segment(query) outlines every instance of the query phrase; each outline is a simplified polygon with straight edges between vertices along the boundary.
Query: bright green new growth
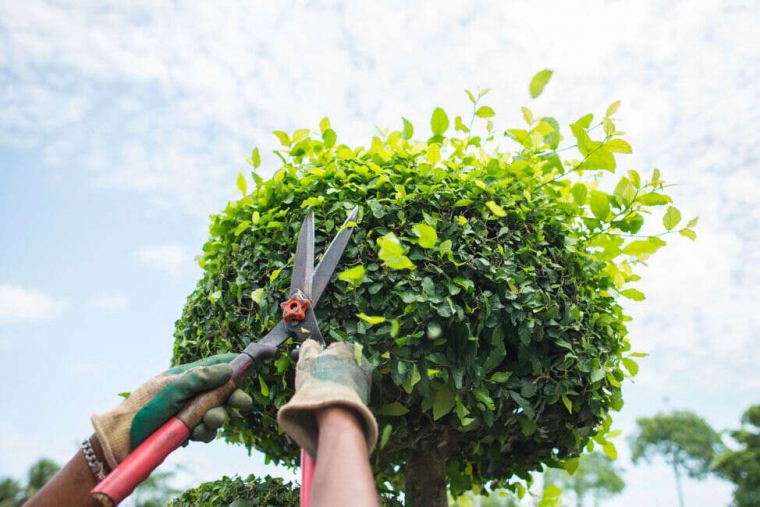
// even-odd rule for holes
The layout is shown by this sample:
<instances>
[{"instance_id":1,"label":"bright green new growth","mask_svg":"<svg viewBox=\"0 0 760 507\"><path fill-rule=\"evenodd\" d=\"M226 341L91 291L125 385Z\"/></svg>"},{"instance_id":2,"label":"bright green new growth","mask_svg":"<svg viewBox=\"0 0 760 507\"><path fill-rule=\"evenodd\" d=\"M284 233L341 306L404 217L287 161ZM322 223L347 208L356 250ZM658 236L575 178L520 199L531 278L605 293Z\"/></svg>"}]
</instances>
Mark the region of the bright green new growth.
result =
<instances>
[{"instance_id":1,"label":"bright green new growth","mask_svg":"<svg viewBox=\"0 0 760 507\"><path fill-rule=\"evenodd\" d=\"M526 126L497 131L492 122L493 110L468 91L474 110L467 126L460 116L452 122L440 107L431 119L432 137L422 142L412 140L413 126L405 119L401 130L375 136L368 147L335 146L337 137L326 118L320 125L321 137L302 129L291 135L278 131L283 165L268 182L252 172L255 189L213 217L201 262L205 275L189 298L176 328L175 363L240 349L264 335L280 318L279 304L287 295L298 228L309 206L315 210L317 254L322 253L351 208L360 205L359 221L337 273L319 303L317 314L325 339L358 342L375 368L370 406L377 416L382 439L371 460L380 490L403 491L407 456L435 447L447 461L447 480L454 495L481 485L522 489L511 477L529 480L529 472L546 465L572 468L592 436L612 456L615 446L604 438L612 423L608 412L622 409L621 382L639 368L632 358L619 295L639 300L644 296L626 285L639 279L633 269L666 243L658 237L637 236L651 207L671 203L657 169L647 181L632 170L607 194L607 181L616 168L615 153L631 152L629 144L619 138L612 118L619 104L613 104L598 124L588 115L569 126L581 158L562 160L559 122L524 109ZM271 460L295 466L299 450L279 432L274 415L292 394L292 370L286 349L277 360L256 367L264 384L246 385L258 404L244 419L234 415L226 427L225 439L264 451ZM675 232L676 216L670 211L665 230ZM502 147L504 137L518 149L511 154ZM691 238L691 229L678 231Z\"/></svg>"}]
</instances>

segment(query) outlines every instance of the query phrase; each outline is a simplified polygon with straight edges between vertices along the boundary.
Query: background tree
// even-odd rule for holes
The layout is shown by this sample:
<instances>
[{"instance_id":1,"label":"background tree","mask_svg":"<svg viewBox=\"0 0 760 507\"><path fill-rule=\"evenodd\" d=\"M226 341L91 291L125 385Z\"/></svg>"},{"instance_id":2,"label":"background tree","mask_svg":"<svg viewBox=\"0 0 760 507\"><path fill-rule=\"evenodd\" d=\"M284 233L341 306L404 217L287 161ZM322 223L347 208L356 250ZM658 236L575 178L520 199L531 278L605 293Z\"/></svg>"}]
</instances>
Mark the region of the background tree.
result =
<instances>
[{"instance_id":1,"label":"background tree","mask_svg":"<svg viewBox=\"0 0 760 507\"><path fill-rule=\"evenodd\" d=\"M760 405L753 405L743 415L741 421L743 427L730 433L732 438L738 443L741 448L737 450L727 450L716 460L715 469L717 473L735 483L737 487L734 493L734 502L736 507L752 507L760 505Z\"/></svg>"},{"instance_id":2,"label":"background tree","mask_svg":"<svg viewBox=\"0 0 760 507\"><path fill-rule=\"evenodd\" d=\"M561 488L563 492L572 491L575 495L577 507L583 507L585 498L589 496L593 499L593 505L598 506L602 500L621 493L625 487L625 482L621 476L622 471L614 465L614 461L608 456L597 451L581 457L577 468L573 474L558 469L548 469L544 474L545 483L555 485Z\"/></svg>"},{"instance_id":3,"label":"background tree","mask_svg":"<svg viewBox=\"0 0 760 507\"><path fill-rule=\"evenodd\" d=\"M211 218L210 236L200 262L205 272L176 325L174 362L187 362L216 353L236 351L267 333L282 315L278 305L287 293L298 228L308 208L313 207L317 225L315 250L319 254L353 207L360 205L359 224L344 255L343 269L321 298L317 313L327 340L354 341L375 367L371 403L382 433L372 464L379 490L394 494L404 491L407 505L445 507L447 483L455 496L484 484L520 492L531 471L573 465L591 436L612 453L615 446L604 438L612 422L610 412L622 409L621 381L637 372L618 296L641 300L644 294L625 285L638 279L633 269L666 243L660 236L675 231L692 238L695 220L678 230L681 214L669 205L658 236L639 236L646 215L671 202L657 169L647 180L633 170L610 184L605 176L616 170L615 154L632 152L613 124L619 101L611 105L598 123L590 113L569 126L571 142L563 144L558 121L523 108L524 126L497 131L491 107L480 103L487 90L475 95L467 91L474 107L467 123L436 108L431 119L432 138L414 142L412 125L404 119L402 129L373 136L368 148L336 144L337 135L325 117L316 136L306 128L291 133L275 132L283 147L276 152L284 164L267 182L254 172L255 189L249 193L245 177L237 178L242 197ZM244 386L258 401L250 414L231 417L223 432L226 440L261 449L272 461L296 466L299 449L278 431L275 412L291 396L293 371L286 346L275 361L259 365L253 381ZM531 89L537 95L551 73L539 73ZM562 159L566 148L577 148L579 158ZM256 169L261 162L257 148L248 160Z\"/></svg>"},{"instance_id":4,"label":"background tree","mask_svg":"<svg viewBox=\"0 0 760 507\"><path fill-rule=\"evenodd\" d=\"M685 474L692 478L703 478L710 472L713 460L722 447L720 435L702 418L688 411L676 411L671 414L659 414L651 418L637 418L638 432L632 442L632 457L634 464L642 459L649 461L659 454L671 465L675 474L679 503L683 507L684 503L680 475Z\"/></svg>"},{"instance_id":5,"label":"background tree","mask_svg":"<svg viewBox=\"0 0 760 507\"><path fill-rule=\"evenodd\" d=\"M41 489L58 471L60 467L57 463L46 458L42 458L33 464L29 469L27 475L27 482L23 487L11 478L5 478L0 481L0 507L17 507L22 505Z\"/></svg>"},{"instance_id":6,"label":"background tree","mask_svg":"<svg viewBox=\"0 0 760 507\"><path fill-rule=\"evenodd\" d=\"M20 495L22 488L16 481L11 478L5 478L0 481L0 507L15 507L19 504L18 499Z\"/></svg>"},{"instance_id":7,"label":"background tree","mask_svg":"<svg viewBox=\"0 0 760 507\"><path fill-rule=\"evenodd\" d=\"M166 471L156 470L144 481L137 487L128 500L136 507L164 507L181 491L171 486L171 480L175 477L177 472L180 467Z\"/></svg>"}]
</instances>

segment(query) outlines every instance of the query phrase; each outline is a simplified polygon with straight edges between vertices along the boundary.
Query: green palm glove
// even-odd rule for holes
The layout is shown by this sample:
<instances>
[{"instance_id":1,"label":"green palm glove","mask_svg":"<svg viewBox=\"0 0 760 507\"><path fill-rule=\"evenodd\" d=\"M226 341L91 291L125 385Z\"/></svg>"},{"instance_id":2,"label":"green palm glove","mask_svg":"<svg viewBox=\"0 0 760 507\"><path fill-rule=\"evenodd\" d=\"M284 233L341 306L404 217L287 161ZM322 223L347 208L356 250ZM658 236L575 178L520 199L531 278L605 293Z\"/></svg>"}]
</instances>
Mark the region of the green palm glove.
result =
<instances>
[{"instance_id":1,"label":"green palm glove","mask_svg":"<svg viewBox=\"0 0 760 507\"><path fill-rule=\"evenodd\" d=\"M192 363L175 367L151 379L136 390L115 409L102 415L93 415L91 419L103 449L109 466L112 470L131 452L167 421L181 410L197 394L220 387L232 379L233 371L229 364L238 354L232 353L214 356ZM227 413L224 407L216 407L206 411L202 423L192 429L191 440L209 442L215 438L217 430L224 424L227 418ZM225 403L228 407L246 410L252 406L252 399L242 390L236 389Z\"/></svg>"}]
</instances>

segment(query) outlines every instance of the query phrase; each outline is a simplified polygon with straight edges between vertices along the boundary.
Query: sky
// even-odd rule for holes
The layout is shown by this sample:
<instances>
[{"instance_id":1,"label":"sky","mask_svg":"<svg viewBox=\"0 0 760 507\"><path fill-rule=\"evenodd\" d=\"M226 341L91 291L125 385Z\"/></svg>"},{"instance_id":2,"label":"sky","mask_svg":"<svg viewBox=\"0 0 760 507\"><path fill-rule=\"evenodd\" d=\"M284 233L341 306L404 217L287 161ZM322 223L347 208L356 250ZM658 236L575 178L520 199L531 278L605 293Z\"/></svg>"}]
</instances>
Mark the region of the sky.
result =
<instances>
[{"instance_id":1,"label":"sky","mask_svg":"<svg viewBox=\"0 0 760 507\"><path fill-rule=\"evenodd\" d=\"M442 106L451 116L471 114L464 89L492 88L485 102L495 110L498 129L520 126L522 105L558 119L568 137L567 125L588 112L601 116L611 102L621 100L618 124L635 153L618 157L619 170L635 169L646 176L659 167L685 220L699 215L696 242L676 236L640 270L645 302L624 301L633 349L649 353L638 376L624 388L625 407L614 419L623 433L618 443L627 489L604 504L611 507L670 506L677 502L672 471L662 462L633 467L625 439L634 434L636 418L676 409L693 410L720 430L736 427L743 410L760 400L760 376L757 372L760 286L760 172L757 153L760 148L760 49L753 34L760 23L760 3L749 1L666 0L549 2L545 1L233 2L133 2L0 0L0 386L0 476L22 477L28 466L43 455L65 463L91 429L88 415L115 407L119 392L130 391L169 365L174 324L202 272L194 260L207 236L208 217L238 197L234 185L238 172L251 173L244 159L255 145L262 151L261 175L268 176L277 168L275 130L318 129L319 119L328 115L341 143L367 146L377 127L400 129L402 115L415 124L417 136L427 137L432 109ZM184 465L177 479L182 487L236 473L294 477L289 471L265 465L263 455L217 442L178 451L163 466ZM732 485L712 479L686 483L685 500L689 507L728 505ZM527 91L531 76L546 67L555 73L541 97L532 101Z\"/></svg>"}]
</instances>

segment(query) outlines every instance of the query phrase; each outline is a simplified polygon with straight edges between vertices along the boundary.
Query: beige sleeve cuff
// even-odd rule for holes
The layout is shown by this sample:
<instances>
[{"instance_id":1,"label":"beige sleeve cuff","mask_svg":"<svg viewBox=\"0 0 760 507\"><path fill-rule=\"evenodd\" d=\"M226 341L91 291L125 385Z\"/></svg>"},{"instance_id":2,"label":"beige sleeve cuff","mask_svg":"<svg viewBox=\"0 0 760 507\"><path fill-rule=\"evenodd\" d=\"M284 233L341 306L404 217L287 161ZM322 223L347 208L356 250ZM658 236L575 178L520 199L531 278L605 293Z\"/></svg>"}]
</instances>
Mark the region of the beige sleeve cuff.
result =
<instances>
[{"instance_id":1,"label":"beige sleeve cuff","mask_svg":"<svg viewBox=\"0 0 760 507\"><path fill-rule=\"evenodd\" d=\"M307 384L293 396L289 402L278 410L277 420L280 426L291 438L315 459L317 455L318 441L318 428L314 412L319 409L336 405L341 405L352 409L359 417L363 424L368 454L372 453L378 439L378 428L374 416L355 391L339 384L333 383Z\"/></svg>"}]
</instances>

